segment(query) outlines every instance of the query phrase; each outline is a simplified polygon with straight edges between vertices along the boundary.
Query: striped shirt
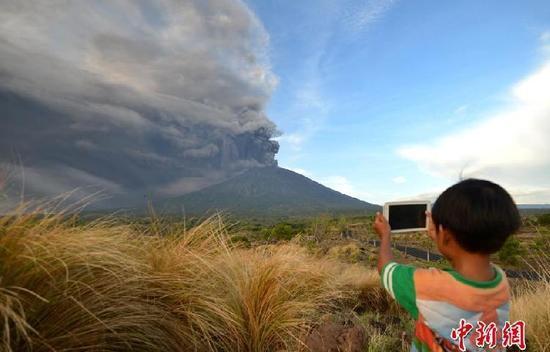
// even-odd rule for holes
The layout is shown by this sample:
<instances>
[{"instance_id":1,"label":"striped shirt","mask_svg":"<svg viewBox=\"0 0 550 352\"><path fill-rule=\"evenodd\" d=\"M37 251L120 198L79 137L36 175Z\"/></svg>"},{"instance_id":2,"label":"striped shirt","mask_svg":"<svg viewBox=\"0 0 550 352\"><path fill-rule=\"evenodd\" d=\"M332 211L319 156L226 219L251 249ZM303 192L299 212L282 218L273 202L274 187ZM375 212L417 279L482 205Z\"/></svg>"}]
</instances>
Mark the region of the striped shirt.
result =
<instances>
[{"instance_id":1,"label":"striped shirt","mask_svg":"<svg viewBox=\"0 0 550 352\"><path fill-rule=\"evenodd\" d=\"M384 266L381 276L382 285L397 302L407 311L411 314L416 321L415 330L411 351L418 352L433 352L458 351L458 342L450 338L452 330L458 328L460 320L463 319L474 327L464 339L466 349L473 352L484 351L484 349L476 346L475 342L477 322L481 321L486 324L495 323L499 331L502 331L503 325L509 318L509 310L510 290L504 271L492 263L496 276L490 281L482 282L466 279L457 272L450 269L441 270L433 268L426 269L390 262ZM503 351L499 335L497 347L491 351Z\"/></svg>"}]
</instances>

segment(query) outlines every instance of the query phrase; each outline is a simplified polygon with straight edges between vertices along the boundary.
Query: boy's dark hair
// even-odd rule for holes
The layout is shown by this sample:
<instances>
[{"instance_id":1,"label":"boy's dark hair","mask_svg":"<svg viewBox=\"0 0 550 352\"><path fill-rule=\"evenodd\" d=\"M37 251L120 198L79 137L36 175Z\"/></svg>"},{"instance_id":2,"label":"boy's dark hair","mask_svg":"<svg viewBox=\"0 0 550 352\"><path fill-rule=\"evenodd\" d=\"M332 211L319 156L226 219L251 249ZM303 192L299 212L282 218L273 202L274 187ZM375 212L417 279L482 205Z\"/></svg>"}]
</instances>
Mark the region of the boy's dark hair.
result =
<instances>
[{"instance_id":1,"label":"boy's dark hair","mask_svg":"<svg viewBox=\"0 0 550 352\"><path fill-rule=\"evenodd\" d=\"M490 181L474 179L466 179L448 188L438 197L432 208L432 218L437 231L441 225L452 233L460 246L470 252L488 254L496 252L501 248L508 237L519 229L521 221L518 209L509 193L500 186Z\"/></svg>"}]
</instances>

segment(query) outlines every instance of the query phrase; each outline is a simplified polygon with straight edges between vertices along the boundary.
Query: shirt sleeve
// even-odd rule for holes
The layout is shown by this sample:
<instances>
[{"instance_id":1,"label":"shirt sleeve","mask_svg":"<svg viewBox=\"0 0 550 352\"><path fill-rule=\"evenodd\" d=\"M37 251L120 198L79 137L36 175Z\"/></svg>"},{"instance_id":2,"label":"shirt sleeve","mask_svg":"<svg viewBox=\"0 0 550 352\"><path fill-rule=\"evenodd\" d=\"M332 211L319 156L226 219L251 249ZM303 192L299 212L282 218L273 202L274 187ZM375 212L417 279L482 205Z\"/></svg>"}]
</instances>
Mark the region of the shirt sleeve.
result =
<instances>
[{"instance_id":1,"label":"shirt sleeve","mask_svg":"<svg viewBox=\"0 0 550 352\"><path fill-rule=\"evenodd\" d=\"M384 266L381 276L382 285L397 302L401 306L412 315L414 319L418 319L418 309L416 303L416 295L414 283L414 275L415 267L412 266L399 264L395 262L390 262Z\"/></svg>"}]
</instances>

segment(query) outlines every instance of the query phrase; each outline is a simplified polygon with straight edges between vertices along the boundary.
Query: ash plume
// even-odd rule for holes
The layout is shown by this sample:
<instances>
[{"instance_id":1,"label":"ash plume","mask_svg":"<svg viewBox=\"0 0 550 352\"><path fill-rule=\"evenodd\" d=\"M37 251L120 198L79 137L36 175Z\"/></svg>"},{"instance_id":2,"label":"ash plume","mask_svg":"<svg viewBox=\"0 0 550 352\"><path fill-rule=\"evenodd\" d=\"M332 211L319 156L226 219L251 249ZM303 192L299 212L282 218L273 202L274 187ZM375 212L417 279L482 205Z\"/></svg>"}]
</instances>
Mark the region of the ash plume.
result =
<instances>
[{"instance_id":1,"label":"ash plume","mask_svg":"<svg viewBox=\"0 0 550 352\"><path fill-rule=\"evenodd\" d=\"M22 2L17 0L0 2L0 165L12 170L15 159L19 160L25 171L25 186L29 194L45 196L61 193L75 188L92 186L121 199L138 199L144 195L175 196L218 182L247 168L276 165L277 142L272 140L277 128L265 114L265 106L277 83L267 58L268 35L254 14L239 0L134 1L130 0L110 2L94 1L67 2L63 1Z\"/></svg>"}]
</instances>

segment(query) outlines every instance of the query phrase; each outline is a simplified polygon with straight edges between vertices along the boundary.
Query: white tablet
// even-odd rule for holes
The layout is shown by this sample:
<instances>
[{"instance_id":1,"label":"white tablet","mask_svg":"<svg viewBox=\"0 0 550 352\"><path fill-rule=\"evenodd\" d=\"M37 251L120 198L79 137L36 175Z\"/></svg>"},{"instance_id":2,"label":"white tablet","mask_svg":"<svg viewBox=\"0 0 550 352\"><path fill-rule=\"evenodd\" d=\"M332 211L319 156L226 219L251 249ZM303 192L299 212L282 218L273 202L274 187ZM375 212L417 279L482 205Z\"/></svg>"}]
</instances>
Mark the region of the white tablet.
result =
<instances>
[{"instance_id":1,"label":"white tablet","mask_svg":"<svg viewBox=\"0 0 550 352\"><path fill-rule=\"evenodd\" d=\"M392 233L422 231L427 230L427 220L425 212L431 210L431 203L428 201L404 201L402 202L389 202L384 204L383 214L390 224Z\"/></svg>"}]
</instances>

